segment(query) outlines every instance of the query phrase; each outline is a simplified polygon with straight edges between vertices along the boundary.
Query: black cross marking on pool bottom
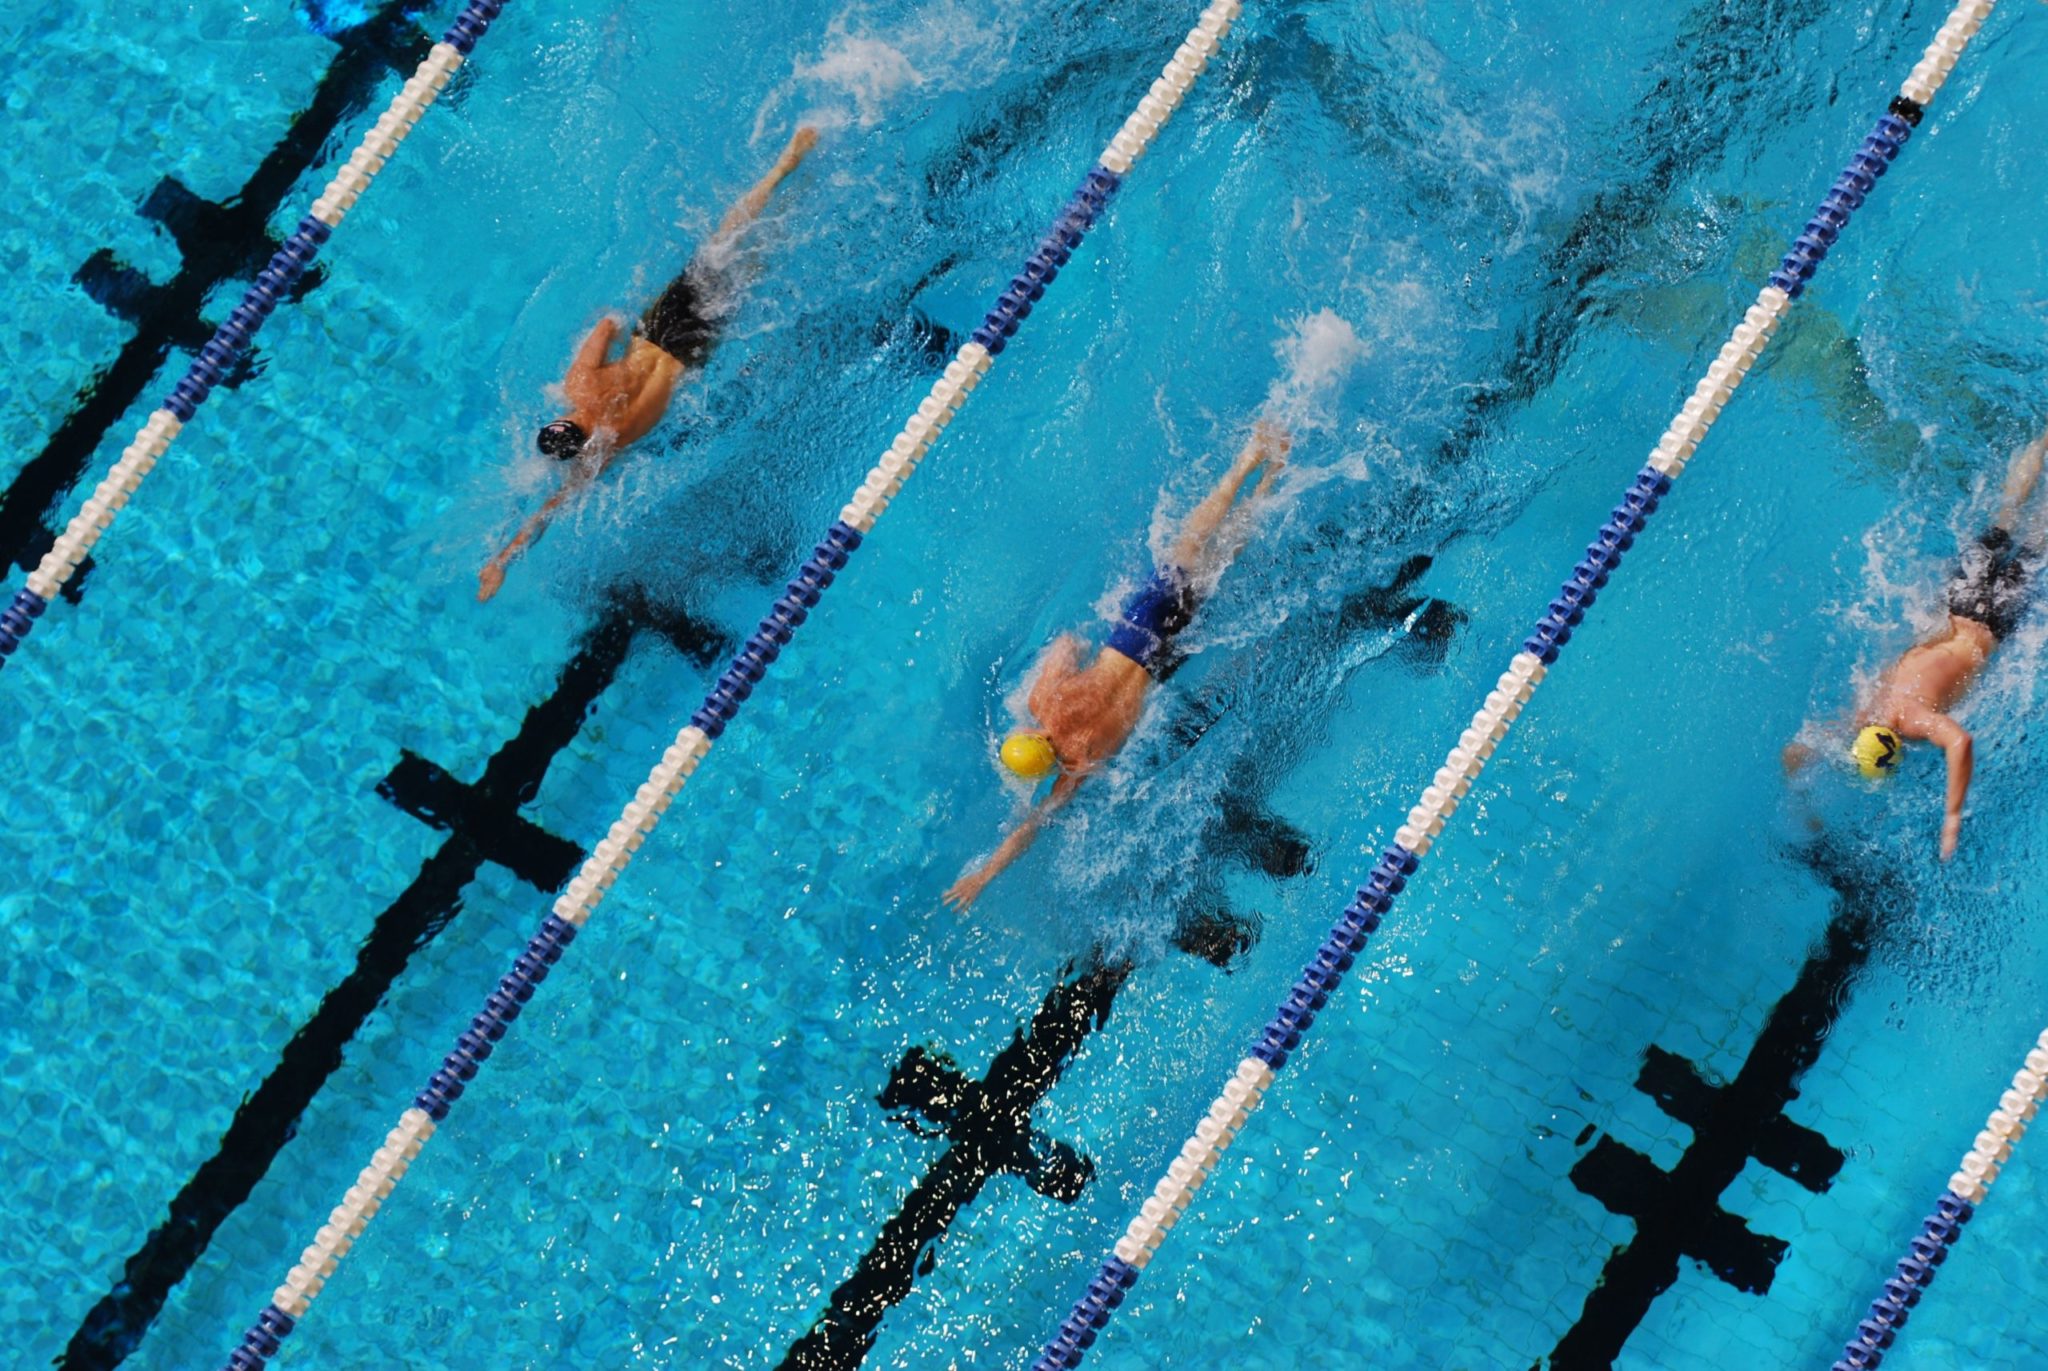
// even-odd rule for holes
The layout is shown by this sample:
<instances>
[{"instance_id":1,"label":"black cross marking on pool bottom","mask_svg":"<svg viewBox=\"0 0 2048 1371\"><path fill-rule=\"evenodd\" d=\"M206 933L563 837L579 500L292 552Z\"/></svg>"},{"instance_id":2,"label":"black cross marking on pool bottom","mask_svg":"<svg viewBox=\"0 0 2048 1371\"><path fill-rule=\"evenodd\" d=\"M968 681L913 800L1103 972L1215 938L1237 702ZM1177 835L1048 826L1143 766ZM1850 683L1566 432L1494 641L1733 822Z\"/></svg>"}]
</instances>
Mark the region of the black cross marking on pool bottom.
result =
<instances>
[{"instance_id":1,"label":"black cross marking on pool bottom","mask_svg":"<svg viewBox=\"0 0 2048 1371\"><path fill-rule=\"evenodd\" d=\"M166 1218L124 1263L122 1276L87 1314L56 1363L68 1371L111 1371L136 1349L173 1290L203 1254L220 1225L248 1197L295 1133L304 1111L342 1063L344 1050L417 953L441 933L462 909L464 892L485 862L511 856L521 877L548 890L561 883L579 854L574 846L519 819L516 806L536 793L553 759L573 740L643 632L653 632L701 668L728 652L728 636L685 615L659 612L634 590L616 595L581 639L549 695L529 709L516 734L493 754L475 785L465 785L423 760L402 758L379 791L450 834L413 881L375 920L350 972L330 989L285 1047L276 1066L237 1109L218 1147L171 1200ZM536 856L527 861L510 844L534 841Z\"/></svg>"},{"instance_id":2,"label":"black cross marking on pool bottom","mask_svg":"<svg viewBox=\"0 0 2048 1371\"><path fill-rule=\"evenodd\" d=\"M917 1277L934 1269L937 1243L993 1176L1020 1175L1040 1193L1071 1204L1093 1176L1093 1164L1063 1144L1051 1142L1031 1127L1030 1116L1093 1031L1102 1025L1131 970L1129 962L1094 962L1078 977L1061 976L1030 1021L995 1057L982 1081L970 1081L948 1061L915 1048L899 1063L880 1099L923 1135L931 1135L911 1117L925 1118L949 1143L878 1235L812 1328L791 1347L780 1364L784 1371L839 1371L858 1366L872 1346L885 1312L908 1295Z\"/></svg>"},{"instance_id":3,"label":"black cross marking on pool bottom","mask_svg":"<svg viewBox=\"0 0 2048 1371\"><path fill-rule=\"evenodd\" d=\"M1116 996L1133 971L1130 961L1106 958L1098 947L1085 961L1086 970L1070 979L1073 967L1065 968L1024 1031L1016 1032L979 1082L966 1076L948 1055L914 1046L899 1060L877 1102L918 1136L944 1138L948 1145L884 1225L847 1280L833 1291L826 1309L779 1363L781 1371L852 1371L873 1347L883 1317L936 1265L938 1243L991 1178L1014 1174L1040 1194L1063 1203L1075 1203L1095 1174L1093 1161L1032 1127L1031 1115L1093 1033L1105 1025ZM1255 941L1256 923L1204 903L1182 918L1174 940L1180 950L1223 967ZM1257 800L1246 796L1239 803L1257 808ZM1268 814L1264 823L1285 826Z\"/></svg>"},{"instance_id":4,"label":"black cross marking on pool bottom","mask_svg":"<svg viewBox=\"0 0 2048 1371\"><path fill-rule=\"evenodd\" d=\"M1711 1083L1686 1060L1652 1045L1637 1083L1667 1114L1692 1128L1694 1139L1672 1171L1662 1171L1641 1154L1603 1134L1569 1174L1577 1188L1638 1225L1634 1239L1613 1251L1576 1321L1547 1359L1552 1371L1583 1371L1611 1366L1654 1302L1676 1283L1681 1258L1703 1263L1721 1279L1748 1293L1767 1294L1787 1244L1780 1238L1757 1234L1720 1206L1720 1198L1752 1158L1817 1194L1827 1191L1846 1158L1821 1135L1783 1116L1843 1012L1881 925L1911 909L1911 892L1899 884L1873 884L1840 846L1825 840L1804 850L1805 863L1838 897L1820 946L1806 959L1794 984L1773 1008L1737 1076L1726 1084Z\"/></svg>"},{"instance_id":5,"label":"black cross marking on pool bottom","mask_svg":"<svg viewBox=\"0 0 2048 1371\"><path fill-rule=\"evenodd\" d=\"M181 255L181 266L168 280L155 284L102 247L82 264L73 278L90 298L136 329L117 355L79 391L62 423L0 493L0 559L31 571L57 537L56 515L112 426L140 399L173 348L196 350L213 332L201 316L213 292L228 282L254 275L279 245L268 223L306 172L322 160L338 128L365 108L383 76L393 68L408 72L424 56L432 40L413 22L428 0L391 0L363 24L336 39L336 50L307 104L238 190L220 202L206 200L173 178L162 179L141 204L140 213L169 232ZM251 353L225 384L235 386L261 368ZM301 278L291 297L298 300L322 280L318 267ZM91 561L65 586L66 599L78 600Z\"/></svg>"}]
</instances>

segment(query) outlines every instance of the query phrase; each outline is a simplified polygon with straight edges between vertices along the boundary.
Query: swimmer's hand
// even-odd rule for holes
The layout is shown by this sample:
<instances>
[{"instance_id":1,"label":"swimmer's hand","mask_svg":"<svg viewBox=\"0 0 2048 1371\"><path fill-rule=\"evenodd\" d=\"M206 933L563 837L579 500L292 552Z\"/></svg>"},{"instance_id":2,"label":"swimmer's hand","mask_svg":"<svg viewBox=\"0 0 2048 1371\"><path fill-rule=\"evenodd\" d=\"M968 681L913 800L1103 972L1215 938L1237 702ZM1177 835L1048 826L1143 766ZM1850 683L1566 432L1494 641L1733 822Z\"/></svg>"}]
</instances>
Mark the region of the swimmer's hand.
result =
<instances>
[{"instance_id":1,"label":"swimmer's hand","mask_svg":"<svg viewBox=\"0 0 2048 1371\"><path fill-rule=\"evenodd\" d=\"M1795 775L1814 760L1816 755L1814 748L1807 744L1793 741L1782 750L1781 761L1784 772L1788 777Z\"/></svg>"},{"instance_id":2,"label":"swimmer's hand","mask_svg":"<svg viewBox=\"0 0 2048 1371\"><path fill-rule=\"evenodd\" d=\"M1945 862L1951 860L1958 846L1962 814L1953 813L1945 816L1942 828L1940 846L1940 857Z\"/></svg>"},{"instance_id":3,"label":"swimmer's hand","mask_svg":"<svg viewBox=\"0 0 2048 1371\"><path fill-rule=\"evenodd\" d=\"M964 914L991 881L1017 859L1033 842L1046 816L1066 803L1081 780L1081 774L1070 772L1057 781L1050 796L1033 808L980 867L963 875L944 893L943 900L957 912Z\"/></svg>"},{"instance_id":4,"label":"swimmer's hand","mask_svg":"<svg viewBox=\"0 0 2048 1371\"><path fill-rule=\"evenodd\" d=\"M986 887L995 873L985 867L963 875L942 896L943 901L958 914L965 914Z\"/></svg>"},{"instance_id":5,"label":"swimmer's hand","mask_svg":"<svg viewBox=\"0 0 2048 1371\"><path fill-rule=\"evenodd\" d=\"M502 564L495 560L483 568L479 577L478 602L487 602L496 595L504 583L505 575Z\"/></svg>"},{"instance_id":6,"label":"swimmer's hand","mask_svg":"<svg viewBox=\"0 0 2048 1371\"><path fill-rule=\"evenodd\" d=\"M965 914L986 887L993 874L985 869L978 869L961 876L942 896L943 901L957 913Z\"/></svg>"},{"instance_id":7,"label":"swimmer's hand","mask_svg":"<svg viewBox=\"0 0 2048 1371\"><path fill-rule=\"evenodd\" d=\"M1261 418L1254 425L1254 439L1262 459L1284 465L1292 444L1292 434L1286 427L1270 419Z\"/></svg>"}]
</instances>

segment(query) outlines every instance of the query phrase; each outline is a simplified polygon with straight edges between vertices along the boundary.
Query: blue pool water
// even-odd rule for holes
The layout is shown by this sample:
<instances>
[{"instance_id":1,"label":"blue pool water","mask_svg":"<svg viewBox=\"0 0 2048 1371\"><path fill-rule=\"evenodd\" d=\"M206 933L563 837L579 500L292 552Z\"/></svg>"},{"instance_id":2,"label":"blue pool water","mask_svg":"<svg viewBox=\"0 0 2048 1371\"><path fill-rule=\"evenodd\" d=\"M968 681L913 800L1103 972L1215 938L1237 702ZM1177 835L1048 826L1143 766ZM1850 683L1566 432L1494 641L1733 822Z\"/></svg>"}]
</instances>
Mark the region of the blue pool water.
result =
<instances>
[{"instance_id":1,"label":"blue pool water","mask_svg":"<svg viewBox=\"0 0 2048 1371\"><path fill-rule=\"evenodd\" d=\"M979 1079L1058 987L1107 954L1134 969L1027 1117L1039 1140L1085 1156L1093 1177L1070 1204L988 1177L878 1326L870 1367L1023 1367L1148 1188L1814 202L1946 11L1934 5L1798 1L1592 10L1555 1L1328 6L1261 0L1054 291L498 1052L282 1355L289 1366L776 1367L942 1157L938 1126L881 1096L907 1052ZM1184 0L513 6L324 254L325 276L259 342L259 373L216 395L103 544L79 605L57 605L2 678L14 768L0 1054L11 1184L0 1197L0 1329L25 1364L216 1365L529 931L551 898L507 864L545 846L508 813L578 847L594 841L703 692L694 648L745 629L924 391L935 330L965 335L1195 14ZM2002 8L1453 825L1366 961L1148 1273L1090 1364L1630 1368L1826 1365L2043 1026L2039 618L2003 651L1963 719L1980 735L1964 849L1936 862L1934 758L1870 793L1834 773L1789 794L1779 749L1938 612L1947 560L1989 512L2005 455L2046 422L2040 14ZM75 280L101 252L161 284L196 254L137 211L163 177L226 201L316 97L323 72L371 47L350 5L3 7L10 138L0 145L1 438L22 473L136 331ZM1283 494L1186 640L1197 651L1106 780L962 921L937 899L1016 798L994 780L990 752L1036 647L1053 631L1088 626L1201 492L1264 404L1300 431ZM514 574L496 601L475 603L479 565L554 474L529 454L572 341L606 309L644 306L800 119L826 137L758 235L763 275L706 376ZM2037 1366L2047 1354L2040 1165L2024 1144L1888 1364L1926 1369ZM246 1189L157 1314L116 1337L88 1319L185 1188ZM422 921L339 1062L280 1057L380 929ZM1637 1085L1646 1061L1797 1096L1768 1117L1694 1130ZM333 1068L282 1144L210 1166L239 1107L268 1078ZM421 758L457 782L499 778L451 835L378 793ZM1640 1222L1602 1203L1599 1161L1629 1149L1691 1188L1670 1188ZM1675 1282L1630 1307L1600 1272L1621 1247L1673 1243ZM1791 1137L1840 1169L1816 1189L1753 1157ZM1222 969L1181 949L1175 929L1220 922L1249 941ZM108 427L95 471L168 387L169 370ZM346 149L397 82L382 75L331 140ZM325 180L307 173L270 219L287 230ZM226 270L204 307L217 321L246 277ZM1767 1031L1774 1008L1826 1025Z\"/></svg>"}]
</instances>

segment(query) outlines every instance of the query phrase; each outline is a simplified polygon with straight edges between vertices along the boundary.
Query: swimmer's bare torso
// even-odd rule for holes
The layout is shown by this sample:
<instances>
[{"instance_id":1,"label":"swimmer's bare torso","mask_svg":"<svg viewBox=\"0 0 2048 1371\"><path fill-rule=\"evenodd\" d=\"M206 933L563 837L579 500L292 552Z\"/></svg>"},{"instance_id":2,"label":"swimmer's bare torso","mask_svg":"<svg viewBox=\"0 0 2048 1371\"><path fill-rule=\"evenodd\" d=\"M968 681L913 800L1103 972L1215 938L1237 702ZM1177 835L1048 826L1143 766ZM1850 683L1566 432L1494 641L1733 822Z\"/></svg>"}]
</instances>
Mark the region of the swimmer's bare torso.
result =
<instances>
[{"instance_id":1,"label":"swimmer's bare torso","mask_svg":"<svg viewBox=\"0 0 2048 1371\"><path fill-rule=\"evenodd\" d=\"M1137 726L1154 677L1144 664L1116 647L1103 646L1085 667L1081 663L1087 648L1080 638L1064 634L1043 652L1027 704L1041 734L1052 744L1062 769L1049 797L1033 808L983 865L969 870L944 893L945 901L964 912L991 881L1031 844L1045 819L1070 799L1082 782L1122 747ZM1245 479L1255 470L1266 468L1257 493L1262 494L1285 464L1291 440L1285 431L1262 422L1223 478L1187 518L1164 563L1185 573L1218 556L1217 534ZM1224 561L1235 554L1232 548L1221 553Z\"/></svg>"},{"instance_id":2,"label":"swimmer's bare torso","mask_svg":"<svg viewBox=\"0 0 2048 1371\"><path fill-rule=\"evenodd\" d=\"M639 335L629 337L623 356L613 361L611 354L623 328L617 318L607 317L595 326L580 345L562 385L571 407L568 419L590 434L605 434L609 439L598 458L599 471L618 450L644 437L663 418L684 367L677 358Z\"/></svg>"},{"instance_id":3,"label":"swimmer's bare torso","mask_svg":"<svg viewBox=\"0 0 2048 1371\"><path fill-rule=\"evenodd\" d=\"M1079 665L1086 646L1075 635L1063 635L1045 651L1027 706L1058 754L1063 771L1062 783L1077 780L1118 752L1138 723L1152 678L1142 665L1114 648L1102 647L1088 666Z\"/></svg>"},{"instance_id":4,"label":"swimmer's bare torso","mask_svg":"<svg viewBox=\"0 0 2048 1371\"><path fill-rule=\"evenodd\" d=\"M1936 636L1909 649L1881 678L1873 698L1855 714L1858 727L1876 723L1893 729L1908 738L1938 742L1943 725L1955 726L1946 714L1963 699L1996 648L1998 641L1985 624L1951 613L1947 627Z\"/></svg>"}]
</instances>

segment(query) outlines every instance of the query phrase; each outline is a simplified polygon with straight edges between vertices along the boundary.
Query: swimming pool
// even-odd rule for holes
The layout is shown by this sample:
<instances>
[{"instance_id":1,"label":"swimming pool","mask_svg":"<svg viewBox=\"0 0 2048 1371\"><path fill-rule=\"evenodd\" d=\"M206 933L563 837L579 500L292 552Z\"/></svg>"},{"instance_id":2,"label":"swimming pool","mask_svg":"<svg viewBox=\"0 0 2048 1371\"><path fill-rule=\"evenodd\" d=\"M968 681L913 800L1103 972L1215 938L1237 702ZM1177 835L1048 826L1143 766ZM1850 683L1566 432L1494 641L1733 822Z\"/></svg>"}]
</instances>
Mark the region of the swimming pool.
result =
<instances>
[{"instance_id":1,"label":"swimming pool","mask_svg":"<svg viewBox=\"0 0 2048 1371\"><path fill-rule=\"evenodd\" d=\"M286 1354L304 1364L750 1365L790 1361L800 1340L910 1193L952 1161L918 1085L938 1052L978 1076L1098 943L1137 956L1115 987L1083 982L1068 1061L1003 1079L1049 1154L1057 1140L1093 1162L1074 1204L994 1173L881 1325L870 1365L1022 1364L1434 761L1443 722L1470 702L1938 15L1904 7L1717 6L1603 25L1555 6L1413 7L1395 16L1273 4L1246 27L1069 270L1067 280L692 790ZM6 684L19 701L8 1329L54 1358L195 1178L248 1174L261 1148L207 1169L240 1100L370 947L360 989L390 988L246 1198L127 1358L137 1366L215 1360L531 924L560 847L594 839L756 611L921 389L935 328L963 333L1187 21L1187 7L786 6L767 16L512 12L326 256L328 277L265 330L261 374L216 401L125 519L77 607L58 607ZM1811 848L1775 751L1896 645L1959 534L1989 506L1974 481L2038 420L2026 391L2035 186L2015 158L2031 15L1999 15L1378 945L1369 971L1148 1274L1105 1363L1292 1366L1314 1348L1414 1365L1518 1365L1620 1338L1619 1364L1824 1364L2035 1029L2034 898L2021 874L2039 818L2024 801L2037 630L2011 649L1973 715L1985 739L1975 816L1953 868L1908 789L1815 796L1836 830L1885 840ZM24 319L2 424L34 454L130 332L74 284L107 246L157 281L179 267L136 208L162 175L230 194L324 72L377 46L335 48L282 8L134 20L81 8L33 37L73 72L89 53L98 89L17 72L33 189L0 225ZM936 905L1010 803L988 782L1001 702L1048 631L1085 620L1146 568L1146 531L1186 507L1277 378L1304 433L1288 498L1202 617L1156 729L1034 858L961 923ZM663 448L558 528L495 604L469 603L475 566L546 476L523 453L571 339L602 307L641 302L800 116L830 124L819 161L778 205L766 281ZM1790 1243L1756 1295L1687 1262L1641 1310L1587 1305L1601 1265L1636 1232L1579 1164L1632 1147L1665 1170L1689 1155L1734 1162L1720 1192L1685 1197ZM2025 1151L1892 1365L2027 1365ZM1821 1194L1746 1157L1753 1137L1695 1135L1637 1087L1647 1061L1731 1080L1748 1064L1800 1096L1783 1111L1848 1157ZM1227 907L1256 939L1225 973L1170 934ZM1777 1006L1839 1006L1814 1060L1762 1030Z\"/></svg>"}]
</instances>

